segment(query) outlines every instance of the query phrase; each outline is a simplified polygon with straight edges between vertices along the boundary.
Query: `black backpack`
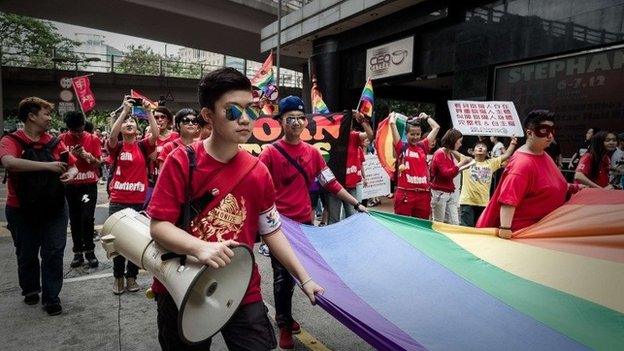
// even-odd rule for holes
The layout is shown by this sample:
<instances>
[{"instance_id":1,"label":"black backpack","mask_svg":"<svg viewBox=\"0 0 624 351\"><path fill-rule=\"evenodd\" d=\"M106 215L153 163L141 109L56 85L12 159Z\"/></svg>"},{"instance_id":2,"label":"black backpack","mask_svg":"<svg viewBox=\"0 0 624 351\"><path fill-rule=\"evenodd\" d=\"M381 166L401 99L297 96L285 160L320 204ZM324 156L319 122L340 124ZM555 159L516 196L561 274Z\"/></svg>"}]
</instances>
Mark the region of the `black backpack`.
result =
<instances>
[{"instance_id":1,"label":"black backpack","mask_svg":"<svg viewBox=\"0 0 624 351\"><path fill-rule=\"evenodd\" d=\"M20 204L20 208L26 211L32 212L39 216L47 214L55 214L64 210L65 194L65 189L64 185L60 180L60 174L48 171L32 171L30 172L16 172L10 176L15 182L15 191ZM51 141L44 145L35 142L27 143L22 139L12 134L8 134L7 136L18 142L22 146L23 150L21 157L23 159L42 162L49 162L58 161L53 157L52 153L60 141L58 137L53 138ZM60 161L67 162L67 159ZM63 155L68 157L68 154Z\"/></svg>"}]
</instances>

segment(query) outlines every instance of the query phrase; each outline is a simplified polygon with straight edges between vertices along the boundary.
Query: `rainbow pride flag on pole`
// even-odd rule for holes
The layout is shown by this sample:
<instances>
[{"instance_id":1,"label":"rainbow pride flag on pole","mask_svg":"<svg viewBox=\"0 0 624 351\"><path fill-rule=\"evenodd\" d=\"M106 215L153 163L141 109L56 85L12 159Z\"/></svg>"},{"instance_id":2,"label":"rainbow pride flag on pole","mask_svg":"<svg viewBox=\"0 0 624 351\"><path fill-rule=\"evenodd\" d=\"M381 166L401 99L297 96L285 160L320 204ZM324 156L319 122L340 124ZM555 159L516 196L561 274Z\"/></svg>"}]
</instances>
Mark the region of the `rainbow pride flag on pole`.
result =
<instances>
[{"instance_id":1,"label":"rainbow pride flag on pole","mask_svg":"<svg viewBox=\"0 0 624 351\"><path fill-rule=\"evenodd\" d=\"M361 95L358 105L357 110L364 115L369 118L371 118L373 113L374 99L374 95L373 91L372 80L369 78L366 83Z\"/></svg>"},{"instance_id":2,"label":"rainbow pride flag on pole","mask_svg":"<svg viewBox=\"0 0 624 351\"><path fill-rule=\"evenodd\" d=\"M275 85L275 80L273 72L273 60L272 49L269 55L258 72L254 76L251 80L252 85L257 87L261 90L266 93L270 85Z\"/></svg>"},{"instance_id":3,"label":"rainbow pride flag on pole","mask_svg":"<svg viewBox=\"0 0 624 351\"><path fill-rule=\"evenodd\" d=\"M316 78L313 78L312 81L311 95L312 107L312 114L329 114L330 112L322 97L322 94L318 86Z\"/></svg>"},{"instance_id":4,"label":"rainbow pride flag on pole","mask_svg":"<svg viewBox=\"0 0 624 351\"><path fill-rule=\"evenodd\" d=\"M624 215L624 192L587 189L574 196L572 200L535 225L520 232L511 240L498 239L493 228L479 229L444 224L384 213L358 214L328 227L315 227L284 220L283 229L298 257L307 270L326 291L316 299L320 306L378 350L624 350Z\"/></svg>"},{"instance_id":5,"label":"rainbow pride flag on pole","mask_svg":"<svg viewBox=\"0 0 624 351\"><path fill-rule=\"evenodd\" d=\"M392 133L388 121L388 117L379 123L375 137L374 146L381 164L391 178L394 176L396 159L394 152ZM405 131L407 118L402 115L397 115L396 125L399 133L405 139Z\"/></svg>"}]
</instances>

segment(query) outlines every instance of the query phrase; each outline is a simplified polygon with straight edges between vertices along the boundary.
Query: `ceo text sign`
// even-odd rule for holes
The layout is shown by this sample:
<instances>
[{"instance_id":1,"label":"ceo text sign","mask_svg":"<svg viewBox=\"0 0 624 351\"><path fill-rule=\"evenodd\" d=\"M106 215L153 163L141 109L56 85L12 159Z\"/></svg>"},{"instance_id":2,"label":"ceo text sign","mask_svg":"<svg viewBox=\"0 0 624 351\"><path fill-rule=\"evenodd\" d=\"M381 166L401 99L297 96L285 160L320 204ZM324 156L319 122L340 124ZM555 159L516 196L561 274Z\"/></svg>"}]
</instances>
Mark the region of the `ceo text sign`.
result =
<instances>
[{"instance_id":1,"label":"ceo text sign","mask_svg":"<svg viewBox=\"0 0 624 351\"><path fill-rule=\"evenodd\" d=\"M366 65L367 77L374 79L395 76L412 72L413 63L414 37L409 37L400 40L379 46L367 50L367 56Z\"/></svg>"}]
</instances>

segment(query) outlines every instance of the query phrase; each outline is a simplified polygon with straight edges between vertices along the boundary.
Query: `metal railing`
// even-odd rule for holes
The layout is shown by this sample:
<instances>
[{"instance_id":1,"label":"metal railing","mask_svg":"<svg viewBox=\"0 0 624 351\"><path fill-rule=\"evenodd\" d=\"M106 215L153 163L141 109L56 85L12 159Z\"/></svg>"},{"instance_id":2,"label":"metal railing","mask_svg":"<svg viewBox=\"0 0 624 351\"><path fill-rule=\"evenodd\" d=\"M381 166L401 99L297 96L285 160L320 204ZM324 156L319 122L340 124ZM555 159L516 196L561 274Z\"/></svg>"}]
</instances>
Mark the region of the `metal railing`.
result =
<instances>
[{"instance_id":1,"label":"metal railing","mask_svg":"<svg viewBox=\"0 0 624 351\"><path fill-rule=\"evenodd\" d=\"M564 22L544 19L540 18L543 30L548 34L554 37L567 37L587 43L592 44L600 44L618 41L624 39L624 35L621 33L608 32L604 30L598 30L571 22ZM509 12L483 7L478 7L467 12L466 19L479 18L486 21L486 23L500 23L504 16L517 16Z\"/></svg>"},{"instance_id":2,"label":"metal railing","mask_svg":"<svg viewBox=\"0 0 624 351\"><path fill-rule=\"evenodd\" d=\"M203 63L194 63L161 58L140 61L132 56L124 55L113 55L72 51L68 52L43 52L33 55L25 56L21 54L16 54L14 50L3 48L1 58L2 66L47 69L74 70L76 72L95 72L169 77L180 78L199 79L205 74L226 65L214 65ZM281 68L280 86L302 88L302 73ZM240 67L234 67L251 79L256 73L261 64L256 63L257 68L244 61Z\"/></svg>"}]
</instances>

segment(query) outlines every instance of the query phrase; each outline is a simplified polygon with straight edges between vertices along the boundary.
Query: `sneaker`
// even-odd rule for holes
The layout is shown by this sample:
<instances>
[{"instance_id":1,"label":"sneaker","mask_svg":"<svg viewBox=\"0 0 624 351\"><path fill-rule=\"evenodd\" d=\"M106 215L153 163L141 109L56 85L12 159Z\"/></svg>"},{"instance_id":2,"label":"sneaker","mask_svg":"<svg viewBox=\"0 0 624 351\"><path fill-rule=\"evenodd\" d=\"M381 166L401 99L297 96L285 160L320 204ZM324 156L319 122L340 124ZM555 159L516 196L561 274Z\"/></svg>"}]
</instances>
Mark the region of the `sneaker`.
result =
<instances>
[{"instance_id":1,"label":"sneaker","mask_svg":"<svg viewBox=\"0 0 624 351\"><path fill-rule=\"evenodd\" d=\"M28 305L34 305L38 303L39 301L39 294L37 293L33 293L26 295L24 298L24 302Z\"/></svg>"},{"instance_id":2,"label":"sneaker","mask_svg":"<svg viewBox=\"0 0 624 351\"><path fill-rule=\"evenodd\" d=\"M263 243L262 245L261 243L258 249L258 252L264 256L268 257L270 256L270 252L268 247L267 245Z\"/></svg>"},{"instance_id":3,"label":"sneaker","mask_svg":"<svg viewBox=\"0 0 624 351\"><path fill-rule=\"evenodd\" d=\"M86 252L85 253L85 259L87 260L89 268L94 268L98 267L99 263L99 262L95 255L93 251L88 251Z\"/></svg>"},{"instance_id":4,"label":"sneaker","mask_svg":"<svg viewBox=\"0 0 624 351\"><path fill-rule=\"evenodd\" d=\"M74 256L74 258L70 264L70 267L75 268L80 266L83 265L84 261L83 254L81 253L75 253Z\"/></svg>"},{"instance_id":5,"label":"sneaker","mask_svg":"<svg viewBox=\"0 0 624 351\"><path fill-rule=\"evenodd\" d=\"M125 290L124 282L124 278L115 278L114 281L113 288L113 292L115 295L119 295L123 293Z\"/></svg>"},{"instance_id":6,"label":"sneaker","mask_svg":"<svg viewBox=\"0 0 624 351\"><path fill-rule=\"evenodd\" d=\"M44 310L49 314L47 315L53 316L60 315L62 312L62 306L58 303L54 303L56 304L48 304L44 306Z\"/></svg>"},{"instance_id":7,"label":"sneaker","mask_svg":"<svg viewBox=\"0 0 624 351\"><path fill-rule=\"evenodd\" d=\"M292 325L292 334L297 334L301 333L301 328L299 323L293 320Z\"/></svg>"},{"instance_id":8,"label":"sneaker","mask_svg":"<svg viewBox=\"0 0 624 351\"><path fill-rule=\"evenodd\" d=\"M139 291L140 288L136 281L136 278L126 278L126 290L129 292L135 292Z\"/></svg>"},{"instance_id":9,"label":"sneaker","mask_svg":"<svg viewBox=\"0 0 624 351\"><path fill-rule=\"evenodd\" d=\"M289 350L294 349L294 341L292 337L292 331L289 329L291 328L284 327L280 328L279 348L283 350Z\"/></svg>"}]
</instances>

